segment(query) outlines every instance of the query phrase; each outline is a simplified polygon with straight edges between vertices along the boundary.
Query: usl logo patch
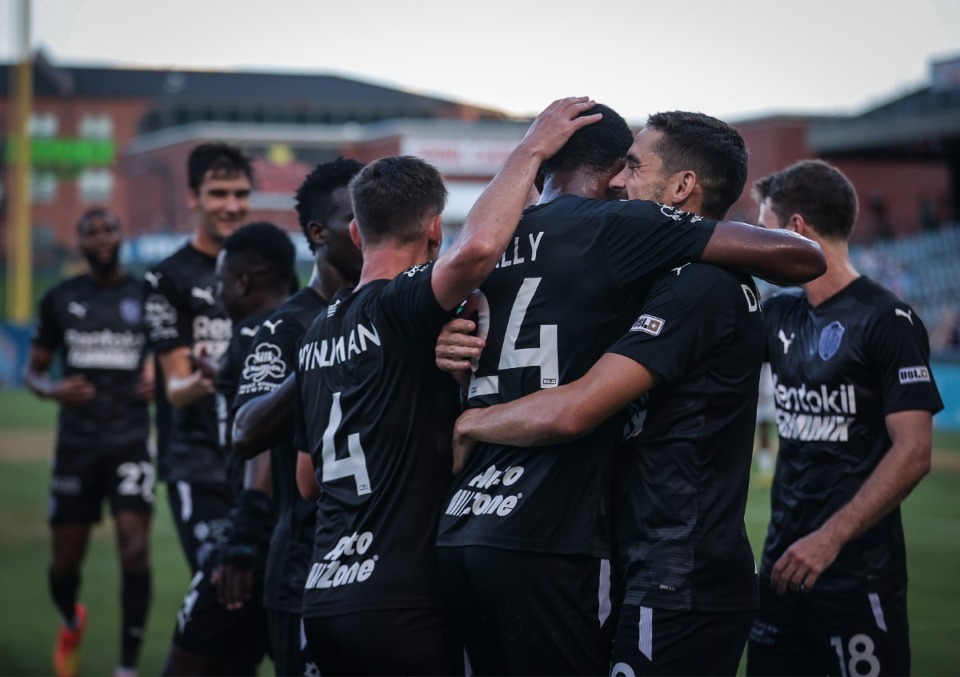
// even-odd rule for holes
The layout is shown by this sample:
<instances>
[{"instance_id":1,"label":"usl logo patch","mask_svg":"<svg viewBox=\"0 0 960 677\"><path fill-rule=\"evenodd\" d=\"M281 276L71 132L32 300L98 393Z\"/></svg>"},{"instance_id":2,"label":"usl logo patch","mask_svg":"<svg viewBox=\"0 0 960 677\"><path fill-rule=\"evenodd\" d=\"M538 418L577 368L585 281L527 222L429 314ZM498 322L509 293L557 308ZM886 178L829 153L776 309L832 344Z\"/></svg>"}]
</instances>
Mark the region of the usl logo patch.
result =
<instances>
[{"instance_id":1,"label":"usl logo patch","mask_svg":"<svg viewBox=\"0 0 960 677\"><path fill-rule=\"evenodd\" d=\"M663 319L651 315L645 314L640 316L632 327L630 331L641 331L657 337L660 334L665 323Z\"/></svg>"},{"instance_id":2,"label":"usl logo patch","mask_svg":"<svg viewBox=\"0 0 960 677\"><path fill-rule=\"evenodd\" d=\"M923 382L930 382L930 374L929 369L925 366L916 366L912 367L902 368L898 372L900 384L905 384Z\"/></svg>"}]
</instances>

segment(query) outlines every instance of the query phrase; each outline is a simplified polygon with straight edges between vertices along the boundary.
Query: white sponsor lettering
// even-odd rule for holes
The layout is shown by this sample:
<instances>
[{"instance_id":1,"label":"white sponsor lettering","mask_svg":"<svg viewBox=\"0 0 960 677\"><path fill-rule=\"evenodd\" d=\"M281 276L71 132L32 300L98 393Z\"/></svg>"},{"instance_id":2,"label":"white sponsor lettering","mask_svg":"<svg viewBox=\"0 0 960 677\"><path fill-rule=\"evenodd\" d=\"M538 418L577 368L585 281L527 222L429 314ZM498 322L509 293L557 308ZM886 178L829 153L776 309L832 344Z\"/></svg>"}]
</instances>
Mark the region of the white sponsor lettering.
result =
<instances>
[{"instance_id":1,"label":"white sponsor lettering","mask_svg":"<svg viewBox=\"0 0 960 677\"><path fill-rule=\"evenodd\" d=\"M94 369L138 370L146 338L142 334L129 331L115 332L108 330L85 332L72 329L68 329L63 336L67 347L67 364L72 367Z\"/></svg>"},{"instance_id":2,"label":"white sponsor lettering","mask_svg":"<svg viewBox=\"0 0 960 677\"><path fill-rule=\"evenodd\" d=\"M906 384L922 382L930 382L930 373L928 367L920 365L911 367L901 368L898 373L900 384Z\"/></svg>"},{"instance_id":3,"label":"white sponsor lettering","mask_svg":"<svg viewBox=\"0 0 960 677\"><path fill-rule=\"evenodd\" d=\"M805 441L849 441L849 426L854 422L857 412L855 387L851 384L841 384L835 389L829 389L824 383L818 386L810 386L803 384L797 387L787 387L779 382L778 375L774 372L773 380L779 435L786 439L797 439Z\"/></svg>"},{"instance_id":4,"label":"white sponsor lettering","mask_svg":"<svg viewBox=\"0 0 960 677\"><path fill-rule=\"evenodd\" d=\"M199 354L207 354L218 360L226 352L232 333L232 321L227 318L213 318L203 315L195 316L193 322L194 353Z\"/></svg>"},{"instance_id":5,"label":"white sponsor lettering","mask_svg":"<svg viewBox=\"0 0 960 677\"><path fill-rule=\"evenodd\" d=\"M506 516L516 507L523 494L519 492L515 495L493 495L469 489L461 489L454 494L446 510L447 515L460 516L468 514ZM511 466L502 471L497 470L496 465L491 465L487 470L476 476L467 485L476 489L485 490L498 485L508 487L516 483L525 471L522 466Z\"/></svg>"},{"instance_id":6,"label":"white sponsor lettering","mask_svg":"<svg viewBox=\"0 0 960 677\"><path fill-rule=\"evenodd\" d=\"M145 299L144 306L145 321L152 341L179 337L176 325L178 315L176 310L164 296L157 294L151 294Z\"/></svg>"},{"instance_id":7,"label":"white sponsor lettering","mask_svg":"<svg viewBox=\"0 0 960 677\"><path fill-rule=\"evenodd\" d=\"M332 366L349 360L353 357L367 351L371 345L381 346L381 340L375 327L369 328L359 323L355 328L351 329L348 335L334 338L308 342L300 348L298 359L300 368L304 371Z\"/></svg>"},{"instance_id":8,"label":"white sponsor lettering","mask_svg":"<svg viewBox=\"0 0 960 677\"><path fill-rule=\"evenodd\" d=\"M359 534L355 533L341 538L333 549L324 556L323 561L313 563L305 585L305 589L326 589L368 580L373 574L378 559L377 555L348 563L342 561L345 557L362 556L367 553L374 540L373 532L364 532Z\"/></svg>"}]
</instances>

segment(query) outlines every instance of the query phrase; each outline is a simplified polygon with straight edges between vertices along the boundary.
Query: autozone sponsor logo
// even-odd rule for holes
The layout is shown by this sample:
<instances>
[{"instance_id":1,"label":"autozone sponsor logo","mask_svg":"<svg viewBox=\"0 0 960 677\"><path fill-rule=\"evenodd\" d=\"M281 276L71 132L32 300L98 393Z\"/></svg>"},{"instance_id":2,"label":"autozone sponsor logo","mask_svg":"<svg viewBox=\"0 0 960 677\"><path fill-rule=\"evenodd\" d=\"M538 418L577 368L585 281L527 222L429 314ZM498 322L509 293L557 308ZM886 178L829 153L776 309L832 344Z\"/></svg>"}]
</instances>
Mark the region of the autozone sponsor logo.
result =
<instances>
[{"instance_id":1,"label":"autozone sponsor logo","mask_svg":"<svg viewBox=\"0 0 960 677\"><path fill-rule=\"evenodd\" d=\"M511 513L522 497L522 493L511 495L491 494L486 491L497 485L508 487L516 483L524 472L523 466L511 466L502 471L498 470L495 465L491 465L486 471L474 477L468 484L468 488L458 490L452 498L446 510L446 514L459 517L468 514L505 516Z\"/></svg>"},{"instance_id":2,"label":"autozone sponsor logo","mask_svg":"<svg viewBox=\"0 0 960 677\"><path fill-rule=\"evenodd\" d=\"M822 383L819 387L802 384L798 387L788 387L780 383L776 373L773 378L777 415L778 432L782 438L806 441L818 441L845 442L849 440L849 430L857 412L855 387L851 384L842 384L835 389L831 389Z\"/></svg>"},{"instance_id":3,"label":"autozone sponsor logo","mask_svg":"<svg viewBox=\"0 0 960 677\"><path fill-rule=\"evenodd\" d=\"M906 384L922 382L930 382L930 374L929 369L925 366L916 366L912 367L901 368L898 373L900 384Z\"/></svg>"},{"instance_id":4,"label":"autozone sponsor logo","mask_svg":"<svg viewBox=\"0 0 960 677\"><path fill-rule=\"evenodd\" d=\"M194 352L211 356L217 360L226 352L232 335L232 321L227 318L213 318L203 315L194 317L193 324Z\"/></svg>"},{"instance_id":5,"label":"autozone sponsor logo","mask_svg":"<svg viewBox=\"0 0 960 677\"><path fill-rule=\"evenodd\" d=\"M375 538L371 531L340 538L336 546L325 555L322 561L313 563L305 585L305 589L325 589L338 587L368 580L373 574L378 558L377 554L362 560L358 559L352 562L342 561L348 557L361 557L367 553Z\"/></svg>"},{"instance_id":6,"label":"autozone sponsor logo","mask_svg":"<svg viewBox=\"0 0 960 677\"><path fill-rule=\"evenodd\" d=\"M138 370L145 340L142 334L131 332L115 332L108 330L85 332L68 328L64 335L65 342L68 348L67 365L77 368L129 370Z\"/></svg>"}]
</instances>

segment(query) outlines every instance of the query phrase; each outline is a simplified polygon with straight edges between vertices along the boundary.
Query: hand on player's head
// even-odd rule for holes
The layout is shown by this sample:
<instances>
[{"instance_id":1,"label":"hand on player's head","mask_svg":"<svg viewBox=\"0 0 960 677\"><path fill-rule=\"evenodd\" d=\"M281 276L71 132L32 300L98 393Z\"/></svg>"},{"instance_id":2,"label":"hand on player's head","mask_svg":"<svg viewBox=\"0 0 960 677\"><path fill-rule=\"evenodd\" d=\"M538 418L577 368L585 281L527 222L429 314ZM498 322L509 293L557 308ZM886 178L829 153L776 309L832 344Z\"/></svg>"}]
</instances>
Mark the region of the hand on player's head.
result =
<instances>
[{"instance_id":1,"label":"hand on player's head","mask_svg":"<svg viewBox=\"0 0 960 677\"><path fill-rule=\"evenodd\" d=\"M603 115L599 113L577 117L597 104L588 97L568 97L553 102L536 118L520 143L529 147L543 159L549 158L559 151L575 132L581 128L599 121Z\"/></svg>"}]
</instances>

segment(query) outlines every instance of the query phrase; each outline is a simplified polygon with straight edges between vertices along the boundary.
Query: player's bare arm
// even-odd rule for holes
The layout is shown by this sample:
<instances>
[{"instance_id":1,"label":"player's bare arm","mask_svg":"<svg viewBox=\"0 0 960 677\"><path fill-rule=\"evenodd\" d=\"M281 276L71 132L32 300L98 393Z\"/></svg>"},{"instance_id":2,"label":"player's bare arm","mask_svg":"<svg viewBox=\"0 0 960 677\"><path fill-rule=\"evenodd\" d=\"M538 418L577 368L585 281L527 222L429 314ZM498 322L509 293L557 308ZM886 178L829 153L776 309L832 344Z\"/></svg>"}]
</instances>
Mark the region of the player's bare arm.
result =
<instances>
[{"instance_id":1,"label":"player's bare arm","mask_svg":"<svg viewBox=\"0 0 960 677\"><path fill-rule=\"evenodd\" d=\"M272 448L284 438L294 426L296 397L296 380L294 374L290 374L279 387L244 404L237 410L232 431L233 450L242 458L249 459L254 457L263 449Z\"/></svg>"},{"instance_id":2,"label":"player's bare arm","mask_svg":"<svg viewBox=\"0 0 960 677\"><path fill-rule=\"evenodd\" d=\"M508 403L468 410L457 421L454 433L454 472L460 472L476 441L527 447L555 444L587 435L604 421L661 381L658 375L632 359L615 353L605 353L584 377L568 384L539 391Z\"/></svg>"},{"instance_id":3,"label":"player's bare arm","mask_svg":"<svg viewBox=\"0 0 960 677\"><path fill-rule=\"evenodd\" d=\"M787 230L772 230L737 222L722 221L717 223L716 228L701 256L702 261L725 267L738 269L777 285L803 284L819 277L826 271L826 260L819 244Z\"/></svg>"},{"instance_id":4,"label":"player's bare arm","mask_svg":"<svg viewBox=\"0 0 960 677\"><path fill-rule=\"evenodd\" d=\"M436 363L438 368L449 373L465 391L469 387L472 360L478 359L485 344L484 340L476 335L477 327L476 323L472 318L477 314L479 295L475 293L470 295L459 314L460 316L446 324L439 335L435 349Z\"/></svg>"},{"instance_id":5,"label":"player's bare arm","mask_svg":"<svg viewBox=\"0 0 960 677\"><path fill-rule=\"evenodd\" d=\"M92 399L95 394L94 386L82 375L76 375L68 376L58 381L54 381L48 376L53 357L51 352L37 346L31 346L26 369L24 373L24 381L28 388L36 395L41 398L54 400L64 407L78 407Z\"/></svg>"},{"instance_id":6,"label":"player's bare arm","mask_svg":"<svg viewBox=\"0 0 960 677\"><path fill-rule=\"evenodd\" d=\"M900 504L930 470L932 441L932 414L928 411L913 410L889 414L884 418L893 445L860 489L846 505L835 513L817 530L792 544L773 566L771 583L781 595L788 590L804 590L812 588L823 571L831 565L845 544L871 527Z\"/></svg>"},{"instance_id":7,"label":"player's bare arm","mask_svg":"<svg viewBox=\"0 0 960 677\"><path fill-rule=\"evenodd\" d=\"M453 309L485 279L506 247L521 216L541 163L556 153L577 130L601 119L601 114L576 117L596 104L587 97L570 97L553 102L539 115L517 147L512 151L497 174L470 210L457 240L437 262L432 275L432 287L437 300L444 309Z\"/></svg>"},{"instance_id":8,"label":"player's bare arm","mask_svg":"<svg viewBox=\"0 0 960 677\"><path fill-rule=\"evenodd\" d=\"M298 453L296 475L298 489L305 500L312 501L316 500L320 494L320 488L317 482L312 459L309 453L300 450Z\"/></svg>"},{"instance_id":9,"label":"player's bare arm","mask_svg":"<svg viewBox=\"0 0 960 677\"><path fill-rule=\"evenodd\" d=\"M194 369L195 362L191 355L191 348L183 346L159 354L159 361L166 387L167 397L173 407L181 408L194 403L206 396L215 392L214 378L201 369Z\"/></svg>"}]
</instances>

